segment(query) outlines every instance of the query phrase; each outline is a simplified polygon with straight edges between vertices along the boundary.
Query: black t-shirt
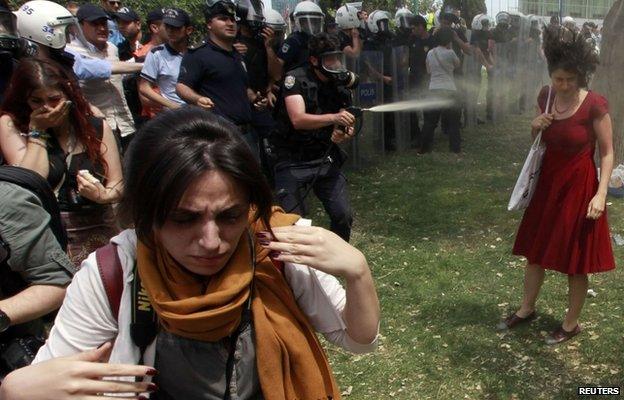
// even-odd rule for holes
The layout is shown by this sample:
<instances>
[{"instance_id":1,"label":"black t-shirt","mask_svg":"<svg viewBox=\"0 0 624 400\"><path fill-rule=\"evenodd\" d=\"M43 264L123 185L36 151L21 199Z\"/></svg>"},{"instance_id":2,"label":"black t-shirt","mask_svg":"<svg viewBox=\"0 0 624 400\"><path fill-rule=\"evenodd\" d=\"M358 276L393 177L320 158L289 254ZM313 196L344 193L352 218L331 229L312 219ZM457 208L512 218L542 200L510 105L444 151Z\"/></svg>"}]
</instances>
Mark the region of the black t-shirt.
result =
<instances>
[{"instance_id":1,"label":"black t-shirt","mask_svg":"<svg viewBox=\"0 0 624 400\"><path fill-rule=\"evenodd\" d=\"M277 57L284 61L284 71L288 71L306 65L308 62L308 54L309 56L308 45L309 35L302 32L297 31L288 36L277 53Z\"/></svg>"},{"instance_id":2,"label":"black t-shirt","mask_svg":"<svg viewBox=\"0 0 624 400\"><path fill-rule=\"evenodd\" d=\"M243 57L247 69L247 73L249 81L249 87L255 92L259 91L264 94L269 84L268 63L267 53L264 44L255 38L240 35L239 41L247 46L247 52Z\"/></svg>"},{"instance_id":3,"label":"black t-shirt","mask_svg":"<svg viewBox=\"0 0 624 400\"><path fill-rule=\"evenodd\" d=\"M416 85L416 88L425 82L428 82L428 76L426 64L427 53L436 46L433 36L429 34L426 38L414 38L410 46L409 63L410 61L410 78L412 86Z\"/></svg>"},{"instance_id":4,"label":"black t-shirt","mask_svg":"<svg viewBox=\"0 0 624 400\"><path fill-rule=\"evenodd\" d=\"M186 85L202 96L208 97L215 103L214 112L239 125L251 123L251 105L247 95L248 79L246 68L241 55L235 50L229 51L220 47L209 40L199 48L187 51L182 60L178 78L178 82Z\"/></svg>"}]
</instances>

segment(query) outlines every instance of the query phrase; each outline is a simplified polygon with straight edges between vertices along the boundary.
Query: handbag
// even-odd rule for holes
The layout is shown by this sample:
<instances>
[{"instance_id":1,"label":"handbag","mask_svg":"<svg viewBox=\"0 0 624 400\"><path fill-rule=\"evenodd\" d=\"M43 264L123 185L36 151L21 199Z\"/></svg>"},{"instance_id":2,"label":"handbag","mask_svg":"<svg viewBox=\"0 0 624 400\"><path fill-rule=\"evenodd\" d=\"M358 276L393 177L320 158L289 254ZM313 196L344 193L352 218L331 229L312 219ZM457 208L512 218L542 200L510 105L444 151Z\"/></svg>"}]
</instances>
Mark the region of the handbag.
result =
<instances>
[{"instance_id":1,"label":"handbag","mask_svg":"<svg viewBox=\"0 0 624 400\"><path fill-rule=\"evenodd\" d=\"M546 147L541 141L542 130L537 135L529 152L519 176L517 180L507 207L509 211L523 209L527 208L534 193L539 176L542 162ZM548 96L545 110L548 112L552 93L552 86L549 86Z\"/></svg>"}]
</instances>

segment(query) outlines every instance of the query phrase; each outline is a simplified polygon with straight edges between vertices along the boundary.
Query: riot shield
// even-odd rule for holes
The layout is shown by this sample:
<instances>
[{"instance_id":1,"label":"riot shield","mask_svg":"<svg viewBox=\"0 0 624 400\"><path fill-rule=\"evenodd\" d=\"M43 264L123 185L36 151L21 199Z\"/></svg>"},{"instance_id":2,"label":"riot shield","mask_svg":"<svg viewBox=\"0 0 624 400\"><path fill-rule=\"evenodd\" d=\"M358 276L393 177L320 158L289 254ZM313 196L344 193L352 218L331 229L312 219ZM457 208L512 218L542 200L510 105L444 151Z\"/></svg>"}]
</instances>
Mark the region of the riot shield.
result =
<instances>
[{"instance_id":1,"label":"riot shield","mask_svg":"<svg viewBox=\"0 0 624 400\"><path fill-rule=\"evenodd\" d=\"M409 46L400 46L392 48L392 101L396 102L410 99L409 70ZM412 132L410 124L411 120L409 112L395 112L394 115L395 123L394 123L396 146L397 151L409 150L412 140Z\"/></svg>"},{"instance_id":2,"label":"riot shield","mask_svg":"<svg viewBox=\"0 0 624 400\"><path fill-rule=\"evenodd\" d=\"M369 108L382 103L384 95L383 90L383 53L376 51L363 51L358 59L354 60L352 71L358 74L360 78L360 82L354 94L354 105L363 108ZM353 157L351 165L357 168L370 164L384 154L384 130L382 114L365 112L361 120L357 122L356 129L361 128L352 142L352 153Z\"/></svg>"},{"instance_id":3,"label":"riot shield","mask_svg":"<svg viewBox=\"0 0 624 400\"><path fill-rule=\"evenodd\" d=\"M477 44L472 45L473 51L473 55L465 55L463 62L463 69L462 80L458 83L463 86L463 93L465 93L465 109L464 122L467 127L472 127L477 125L478 111L478 102L482 84L482 65L476 54Z\"/></svg>"}]
</instances>

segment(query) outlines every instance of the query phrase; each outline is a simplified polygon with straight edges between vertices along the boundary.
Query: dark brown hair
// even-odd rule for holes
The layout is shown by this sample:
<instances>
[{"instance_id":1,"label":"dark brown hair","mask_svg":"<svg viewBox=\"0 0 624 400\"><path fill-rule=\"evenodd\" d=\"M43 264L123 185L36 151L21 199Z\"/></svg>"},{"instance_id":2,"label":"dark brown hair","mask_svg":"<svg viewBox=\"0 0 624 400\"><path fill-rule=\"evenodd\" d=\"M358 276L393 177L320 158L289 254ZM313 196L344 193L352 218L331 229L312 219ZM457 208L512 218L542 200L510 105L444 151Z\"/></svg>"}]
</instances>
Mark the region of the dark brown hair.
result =
<instances>
[{"instance_id":1,"label":"dark brown hair","mask_svg":"<svg viewBox=\"0 0 624 400\"><path fill-rule=\"evenodd\" d=\"M549 75L559 69L578 75L578 83L580 87L586 87L599 62L599 58L594 48L580 33L574 32L562 26L552 25L544 28L543 35L543 48L545 56L547 60Z\"/></svg>"},{"instance_id":2,"label":"dark brown hair","mask_svg":"<svg viewBox=\"0 0 624 400\"><path fill-rule=\"evenodd\" d=\"M124 227L134 226L138 237L148 245L153 244L153 230L164 225L169 215L178 205L183 195L192 182L205 172L216 170L226 174L245 190L258 218L268 227L272 203L272 193L259 164L236 126L211 112L192 106L186 106L180 109L164 112L144 125L133 140L124 158L124 194L118 209L118 219Z\"/></svg>"},{"instance_id":3,"label":"dark brown hair","mask_svg":"<svg viewBox=\"0 0 624 400\"><path fill-rule=\"evenodd\" d=\"M20 61L19 65L13 73L0 110L0 116L6 114L10 116L18 130L22 132L27 132L29 128L31 109L27 101L32 92L41 88L54 88L63 92L68 99L72 101L73 105L69 115L69 119L78 140L85 146L87 155L91 161L102 165L107 169L107 164L101 153L101 140L97 138L96 130L88 120L93 114L76 80L59 65L55 61L27 58Z\"/></svg>"}]
</instances>

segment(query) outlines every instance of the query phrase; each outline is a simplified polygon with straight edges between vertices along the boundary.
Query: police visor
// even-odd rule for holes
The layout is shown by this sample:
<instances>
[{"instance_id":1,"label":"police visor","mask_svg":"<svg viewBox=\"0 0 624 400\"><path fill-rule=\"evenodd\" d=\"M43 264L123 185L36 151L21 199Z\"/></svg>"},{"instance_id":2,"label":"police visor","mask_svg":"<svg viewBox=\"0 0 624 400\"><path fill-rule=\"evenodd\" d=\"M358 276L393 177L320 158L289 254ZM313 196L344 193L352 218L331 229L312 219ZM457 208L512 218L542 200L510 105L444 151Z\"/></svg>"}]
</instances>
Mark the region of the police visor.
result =
<instances>
[{"instance_id":1,"label":"police visor","mask_svg":"<svg viewBox=\"0 0 624 400\"><path fill-rule=\"evenodd\" d=\"M346 61L344 53L341 51L332 51L320 54L320 63L323 69L328 72L333 73L340 73L346 71Z\"/></svg>"},{"instance_id":2,"label":"police visor","mask_svg":"<svg viewBox=\"0 0 624 400\"><path fill-rule=\"evenodd\" d=\"M322 15L305 15L303 16L298 16L297 21L302 32L306 33L309 35L315 35L323 31L323 21L324 19Z\"/></svg>"}]
</instances>

